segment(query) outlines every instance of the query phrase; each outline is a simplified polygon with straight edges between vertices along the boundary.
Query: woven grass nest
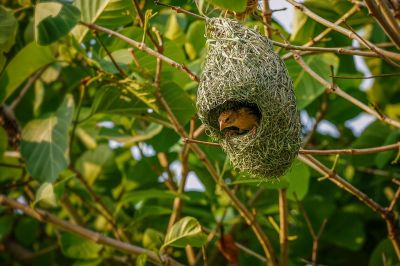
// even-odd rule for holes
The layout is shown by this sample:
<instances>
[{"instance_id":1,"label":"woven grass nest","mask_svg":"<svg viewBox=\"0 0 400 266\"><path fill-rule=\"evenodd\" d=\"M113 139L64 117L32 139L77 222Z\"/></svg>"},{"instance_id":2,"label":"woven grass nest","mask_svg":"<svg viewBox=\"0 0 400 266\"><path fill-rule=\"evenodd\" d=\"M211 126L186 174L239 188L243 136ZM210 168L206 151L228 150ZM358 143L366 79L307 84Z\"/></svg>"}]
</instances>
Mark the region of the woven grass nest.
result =
<instances>
[{"instance_id":1,"label":"woven grass nest","mask_svg":"<svg viewBox=\"0 0 400 266\"><path fill-rule=\"evenodd\" d=\"M206 34L208 46L208 53L202 72L197 97L197 105L199 117L206 127L206 132L213 138L220 142L230 159L234 167L243 172L249 173L252 177L272 180L285 174L298 154L301 142L301 126L293 89L293 85L284 63L274 51L271 44L267 38L233 20L224 18L211 18L206 21ZM256 108L260 115L260 121L255 134L250 133L233 136L229 136L219 130L218 117L224 110L245 106Z\"/></svg>"}]
</instances>

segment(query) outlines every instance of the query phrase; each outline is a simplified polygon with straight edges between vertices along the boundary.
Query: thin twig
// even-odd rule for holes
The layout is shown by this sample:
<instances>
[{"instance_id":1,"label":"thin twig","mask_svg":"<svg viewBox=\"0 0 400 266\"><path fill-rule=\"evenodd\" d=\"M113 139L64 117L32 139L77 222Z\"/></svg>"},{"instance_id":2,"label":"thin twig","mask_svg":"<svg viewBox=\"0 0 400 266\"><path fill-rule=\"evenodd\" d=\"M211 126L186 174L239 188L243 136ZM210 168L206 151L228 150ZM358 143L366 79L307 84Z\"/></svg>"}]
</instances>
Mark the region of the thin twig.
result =
<instances>
[{"instance_id":1,"label":"thin twig","mask_svg":"<svg viewBox=\"0 0 400 266\"><path fill-rule=\"evenodd\" d=\"M24 87L23 87L18 95L12 102L9 106L9 108L13 111L14 111L16 107L32 86L36 81L37 79L41 77L41 76L44 72L49 66L49 64L47 64L39 70L33 75L29 78Z\"/></svg>"},{"instance_id":2,"label":"thin twig","mask_svg":"<svg viewBox=\"0 0 400 266\"><path fill-rule=\"evenodd\" d=\"M149 261L150 261L156 264L164 264L174 266L181 266L182 264L165 255L159 254L141 247L132 245L128 243L119 241L115 239L105 236L100 233L86 229L86 228L70 223L60 219L53 215L45 211L38 209L34 209L26 205L22 204L3 195L0 195L0 204L11 207L11 208L20 210L26 214L37 220L48 223L52 224L66 231L76 234L94 242L108 246L130 254L138 255L143 254L147 254Z\"/></svg>"},{"instance_id":3,"label":"thin twig","mask_svg":"<svg viewBox=\"0 0 400 266\"><path fill-rule=\"evenodd\" d=\"M82 176L80 172L71 167L69 168L75 173L78 180L83 184L85 188L89 193L94 201L101 206L104 211L105 211L107 215L102 215L109 221L111 225L114 229L114 233L118 240L119 240L123 237L125 240L129 239L121 229L119 229L117 225L113 219L113 217L112 213L102 200L95 192L92 188Z\"/></svg>"},{"instance_id":4,"label":"thin twig","mask_svg":"<svg viewBox=\"0 0 400 266\"><path fill-rule=\"evenodd\" d=\"M388 73L384 74L375 75L367 76L361 76L357 77L353 76L333 76L334 78L343 79L370 79L382 77L399 76L400 76L400 73Z\"/></svg>"},{"instance_id":5,"label":"thin twig","mask_svg":"<svg viewBox=\"0 0 400 266\"><path fill-rule=\"evenodd\" d=\"M323 31L319 34L311 39L309 42L305 43L302 47L310 47L316 44L320 41L326 36L334 29L330 27L328 27ZM334 23L335 25L339 25L345 21L350 17L355 14L359 11L359 6L360 5L356 4L354 6L343 15L336 21ZM293 53L288 53L283 56L282 59L285 60L293 56Z\"/></svg>"},{"instance_id":6,"label":"thin twig","mask_svg":"<svg viewBox=\"0 0 400 266\"><path fill-rule=\"evenodd\" d=\"M328 168L321 163L310 155L299 155L299 159L303 162L308 165L315 170L325 176L332 182L342 189L348 192L356 197L367 206L377 213L383 218L387 225L388 237L392 243L392 244L399 259L400 259L400 241L397 230L395 218L393 212L389 211L388 208L384 208L372 199L362 192L343 179L333 171Z\"/></svg>"},{"instance_id":7,"label":"thin twig","mask_svg":"<svg viewBox=\"0 0 400 266\"><path fill-rule=\"evenodd\" d=\"M391 201L389 206L388 209L389 212L392 212L396 204L400 197L400 187L398 187L396 191L394 196L393 197L392 201Z\"/></svg>"},{"instance_id":8,"label":"thin twig","mask_svg":"<svg viewBox=\"0 0 400 266\"><path fill-rule=\"evenodd\" d=\"M400 48L400 29L398 23L388 8L385 3L380 0L375 1L369 0L365 0L366 5L370 13L375 19L389 38L390 38L397 47Z\"/></svg>"},{"instance_id":9,"label":"thin twig","mask_svg":"<svg viewBox=\"0 0 400 266\"><path fill-rule=\"evenodd\" d=\"M343 47L311 47L309 46L307 47L283 43L272 40L270 40L273 45L284 48L288 50L294 50L312 52L324 52L340 54L349 55L355 55L367 57L381 57L380 55L374 52L370 52L351 49ZM290 59L288 58L292 57L293 53L289 53L282 56L282 60Z\"/></svg>"},{"instance_id":10,"label":"thin twig","mask_svg":"<svg viewBox=\"0 0 400 266\"><path fill-rule=\"evenodd\" d=\"M272 13L270 9L269 2L269 0L263 0L262 3L262 16L264 24L264 31L265 35L269 38L272 38L272 31L270 27L267 27L271 25L272 19Z\"/></svg>"},{"instance_id":11,"label":"thin twig","mask_svg":"<svg viewBox=\"0 0 400 266\"><path fill-rule=\"evenodd\" d=\"M156 49L158 49L158 44L151 33L148 29L149 28L144 29L144 25L145 23L144 18L138 3L137 0L131 0L132 4L134 7L137 15L138 15L140 23L140 27L142 27L145 32L150 39L153 44L155 45Z\"/></svg>"},{"instance_id":12,"label":"thin twig","mask_svg":"<svg viewBox=\"0 0 400 266\"><path fill-rule=\"evenodd\" d=\"M326 155L345 154L356 155L361 155L377 153L386 151L391 150L395 150L400 149L400 142L397 143L388 145L370 148L356 149L342 149L322 150L300 150L299 153L302 154L324 155Z\"/></svg>"},{"instance_id":13,"label":"thin twig","mask_svg":"<svg viewBox=\"0 0 400 266\"><path fill-rule=\"evenodd\" d=\"M187 14L194 17L198 19L205 20L207 19L207 17L200 15L194 13L184 9L178 6L175 6L167 4L162 3L158 0L154 0L154 3L157 5L168 7L177 12L178 13L182 13Z\"/></svg>"},{"instance_id":14,"label":"thin twig","mask_svg":"<svg viewBox=\"0 0 400 266\"><path fill-rule=\"evenodd\" d=\"M355 155L361 155L370 154L400 149L400 142L398 142L398 143L371 148L355 149L342 149L322 150L318 150L300 149L298 154L326 155L346 154ZM193 143L202 144L210 146L215 146L219 147L222 145L219 143L210 142L198 140L195 139L183 138L184 143Z\"/></svg>"},{"instance_id":15,"label":"thin twig","mask_svg":"<svg viewBox=\"0 0 400 266\"><path fill-rule=\"evenodd\" d=\"M135 47L141 51L143 51L163 61L169 65L182 71L186 73L189 77L191 79L198 82L199 80L198 76L191 71L190 71L188 67L183 64L178 63L171 59L172 58L167 57L160 53L150 48L143 43L133 40L119 33L104 27L94 24L83 22L81 21L78 23L89 28L93 30L104 32L121 40Z\"/></svg>"},{"instance_id":16,"label":"thin twig","mask_svg":"<svg viewBox=\"0 0 400 266\"><path fill-rule=\"evenodd\" d=\"M378 119L387 124L395 127L400 128L400 122L390 118L386 116L382 116L382 115L363 103L357 99L348 94L344 91L337 85L333 86L330 82L327 81L314 71L308 66L297 52L294 52L295 56L294 57L297 62L307 73L321 84L326 88L327 92L336 94L341 97L357 106L366 112L374 116ZM292 1L288 0L286 1Z\"/></svg>"},{"instance_id":17,"label":"thin twig","mask_svg":"<svg viewBox=\"0 0 400 266\"><path fill-rule=\"evenodd\" d=\"M310 10L302 4L297 2L293 0L285 0L291 4L300 11L309 17L323 25L327 27L331 28L340 33L350 38L358 41L361 43L367 43L370 47L374 49L374 52L381 53L379 54L383 55L388 58L395 60L400 61L400 54L388 51L380 48L376 46L368 41L362 39L351 31L333 23L323 18Z\"/></svg>"},{"instance_id":18,"label":"thin twig","mask_svg":"<svg viewBox=\"0 0 400 266\"><path fill-rule=\"evenodd\" d=\"M322 100L322 103L321 103L315 118L315 121L311 130L310 131L304 138L302 146L303 148L307 146L311 141L315 132L316 132L318 126L325 116L328 110L328 106L329 106L328 102L329 95L326 93L325 93Z\"/></svg>"},{"instance_id":19,"label":"thin twig","mask_svg":"<svg viewBox=\"0 0 400 266\"><path fill-rule=\"evenodd\" d=\"M311 221L303 205L299 200L295 192L294 196L297 203L299 209L303 216L306 223L308 229L313 240L312 250L311 259L311 264L314 266L318 265L317 264L317 260L318 248L319 240L326 225L327 221L326 217L322 223L319 229L318 233L316 233L311 223Z\"/></svg>"}]
</instances>

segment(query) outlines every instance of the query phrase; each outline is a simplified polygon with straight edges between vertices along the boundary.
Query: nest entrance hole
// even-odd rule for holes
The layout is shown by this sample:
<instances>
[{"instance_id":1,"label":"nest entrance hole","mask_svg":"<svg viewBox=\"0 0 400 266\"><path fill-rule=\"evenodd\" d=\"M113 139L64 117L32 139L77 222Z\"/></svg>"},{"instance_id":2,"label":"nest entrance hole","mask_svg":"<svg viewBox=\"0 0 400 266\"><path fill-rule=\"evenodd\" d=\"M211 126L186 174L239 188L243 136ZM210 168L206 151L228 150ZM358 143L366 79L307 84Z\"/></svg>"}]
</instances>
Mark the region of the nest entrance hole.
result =
<instances>
[{"instance_id":1,"label":"nest entrance hole","mask_svg":"<svg viewBox=\"0 0 400 266\"><path fill-rule=\"evenodd\" d=\"M218 132L220 132L218 119L221 113L227 110L238 110L243 107L251 108L253 112L258 116L260 122L262 119L262 114L257 104L249 102L243 101L228 100L212 109L208 112L208 120L210 125ZM221 132L221 136L224 136L226 132L223 132L230 129L228 128ZM243 133L247 135L248 132Z\"/></svg>"}]
</instances>

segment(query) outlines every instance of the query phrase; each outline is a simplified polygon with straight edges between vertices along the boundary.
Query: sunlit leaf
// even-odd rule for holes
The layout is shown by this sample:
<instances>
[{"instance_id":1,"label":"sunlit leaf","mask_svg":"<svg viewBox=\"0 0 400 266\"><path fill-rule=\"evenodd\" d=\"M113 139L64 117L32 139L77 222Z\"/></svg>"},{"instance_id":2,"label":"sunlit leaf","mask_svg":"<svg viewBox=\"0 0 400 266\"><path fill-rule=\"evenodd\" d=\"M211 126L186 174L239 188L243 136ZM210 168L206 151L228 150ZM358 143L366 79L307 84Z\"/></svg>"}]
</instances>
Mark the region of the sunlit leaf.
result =
<instances>
[{"instance_id":1,"label":"sunlit leaf","mask_svg":"<svg viewBox=\"0 0 400 266\"><path fill-rule=\"evenodd\" d=\"M26 161L28 170L34 178L41 182L52 182L57 179L59 173L67 167L68 161L67 153L68 149L68 133L69 127L72 121L72 117L74 108L74 102L71 95L67 95L64 101L55 114L53 114L45 118L33 120L28 123L24 128L22 132L21 154Z\"/></svg>"},{"instance_id":2,"label":"sunlit leaf","mask_svg":"<svg viewBox=\"0 0 400 266\"><path fill-rule=\"evenodd\" d=\"M21 50L11 61L7 66L5 70L2 74L0 78L0 102L3 103L24 81L38 70L44 66L54 61L55 60L49 47L43 47L39 46L35 43L30 43Z\"/></svg>"},{"instance_id":3,"label":"sunlit leaf","mask_svg":"<svg viewBox=\"0 0 400 266\"><path fill-rule=\"evenodd\" d=\"M38 189L36 193L34 205L40 202L43 202L53 207L55 207L57 206L56 197L54 192L54 188L52 184L47 182L44 182Z\"/></svg>"},{"instance_id":4,"label":"sunlit leaf","mask_svg":"<svg viewBox=\"0 0 400 266\"><path fill-rule=\"evenodd\" d=\"M59 39L69 33L79 20L80 16L80 11L76 7L66 3L53 1L54 2L42 2L37 4L35 8L35 39L38 44L43 45L47 45Z\"/></svg>"},{"instance_id":5,"label":"sunlit leaf","mask_svg":"<svg viewBox=\"0 0 400 266\"><path fill-rule=\"evenodd\" d=\"M102 248L102 246L91 241L87 239L71 233L62 233L59 242L63 255L70 258L81 259L93 259L98 257L99 252Z\"/></svg>"},{"instance_id":6,"label":"sunlit leaf","mask_svg":"<svg viewBox=\"0 0 400 266\"><path fill-rule=\"evenodd\" d=\"M0 19L1 23L0 28L0 71L1 71L4 65L6 60L5 59L4 53L9 51L14 44L15 42L15 38L17 31L18 27L18 23L16 19L12 13L11 12L7 12L5 9L0 6Z\"/></svg>"},{"instance_id":7,"label":"sunlit leaf","mask_svg":"<svg viewBox=\"0 0 400 266\"><path fill-rule=\"evenodd\" d=\"M229 0L208 0L206 1L214 5L222 8L228 10L238 12L242 12L246 9L247 5L247 0L237 0L233 1Z\"/></svg>"},{"instance_id":8,"label":"sunlit leaf","mask_svg":"<svg viewBox=\"0 0 400 266\"><path fill-rule=\"evenodd\" d=\"M184 217L172 226L165 236L164 245L160 248L162 249L168 246L181 247L185 247L189 245L196 247L200 247L200 246L204 245L207 240L207 235L203 233L200 223L196 219L192 217Z\"/></svg>"}]
</instances>

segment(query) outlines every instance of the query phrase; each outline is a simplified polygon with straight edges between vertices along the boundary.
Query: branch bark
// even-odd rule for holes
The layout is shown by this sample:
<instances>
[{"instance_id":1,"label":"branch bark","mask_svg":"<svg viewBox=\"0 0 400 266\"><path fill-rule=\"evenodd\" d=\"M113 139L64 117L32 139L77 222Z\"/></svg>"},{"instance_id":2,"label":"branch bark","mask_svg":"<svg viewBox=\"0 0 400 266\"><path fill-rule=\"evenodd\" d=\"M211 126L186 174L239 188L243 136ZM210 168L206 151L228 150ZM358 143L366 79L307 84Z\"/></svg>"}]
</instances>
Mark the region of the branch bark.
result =
<instances>
[{"instance_id":1,"label":"branch bark","mask_svg":"<svg viewBox=\"0 0 400 266\"><path fill-rule=\"evenodd\" d=\"M174 266L182 266L182 264L169 257L154 252L141 247L137 246L108 237L104 236L97 232L89 230L85 228L68 222L60 219L53 215L45 211L38 209L34 209L26 205L20 203L5 196L0 194L0 204L11 207L11 208L20 210L26 214L37 220L48 223L54 225L63 230L74 233L80 236L97 243L112 247L126 253L131 254L138 255L143 254L147 254L149 260L156 264L164 264Z\"/></svg>"}]
</instances>

